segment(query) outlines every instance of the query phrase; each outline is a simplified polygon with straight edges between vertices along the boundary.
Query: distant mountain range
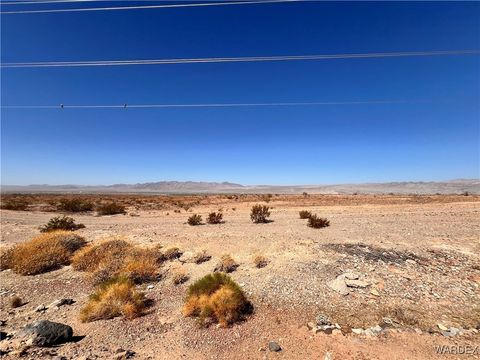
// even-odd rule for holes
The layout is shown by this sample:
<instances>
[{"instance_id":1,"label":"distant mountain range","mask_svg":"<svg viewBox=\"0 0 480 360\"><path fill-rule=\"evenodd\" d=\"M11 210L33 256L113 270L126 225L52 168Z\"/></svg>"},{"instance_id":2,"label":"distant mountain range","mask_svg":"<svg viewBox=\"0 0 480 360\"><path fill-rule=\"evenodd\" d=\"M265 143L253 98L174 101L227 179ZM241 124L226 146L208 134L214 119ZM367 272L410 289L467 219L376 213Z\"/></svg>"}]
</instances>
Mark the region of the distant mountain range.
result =
<instances>
[{"instance_id":1,"label":"distant mountain range","mask_svg":"<svg viewBox=\"0 0 480 360\"><path fill-rule=\"evenodd\" d=\"M291 194L311 193L328 194L350 194L354 193L373 194L386 194L390 193L401 194L459 194L466 191L473 194L480 194L480 179L457 179L443 182L401 182L323 185L284 185L280 186L270 185L258 185L248 186L227 182L220 182L166 181L132 184L122 184L91 186L77 185L30 185L26 186L8 185L0 186L1 192L30 193L137 193L168 194L220 193L268 193Z\"/></svg>"}]
</instances>

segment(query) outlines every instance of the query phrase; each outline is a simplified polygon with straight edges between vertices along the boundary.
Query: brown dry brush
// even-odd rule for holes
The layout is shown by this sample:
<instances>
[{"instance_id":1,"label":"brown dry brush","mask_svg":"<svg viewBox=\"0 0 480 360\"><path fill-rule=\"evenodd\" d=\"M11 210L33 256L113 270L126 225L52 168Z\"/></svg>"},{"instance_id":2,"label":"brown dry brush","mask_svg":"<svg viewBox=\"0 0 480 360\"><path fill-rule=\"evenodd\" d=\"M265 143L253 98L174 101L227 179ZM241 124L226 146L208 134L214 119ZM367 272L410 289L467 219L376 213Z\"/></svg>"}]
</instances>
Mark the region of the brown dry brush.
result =
<instances>
[{"instance_id":1,"label":"brown dry brush","mask_svg":"<svg viewBox=\"0 0 480 360\"><path fill-rule=\"evenodd\" d=\"M267 205L255 204L251 209L250 217L253 223L266 223L270 221L268 219L271 214L269 210L270 210L270 207L266 206Z\"/></svg>"},{"instance_id":2,"label":"brown dry brush","mask_svg":"<svg viewBox=\"0 0 480 360\"><path fill-rule=\"evenodd\" d=\"M307 219L311 217L312 215L311 211L303 210L299 212L299 215L300 219Z\"/></svg>"},{"instance_id":3,"label":"brown dry brush","mask_svg":"<svg viewBox=\"0 0 480 360\"><path fill-rule=\"evenodd\" d=\"M192 226L202 225L202 219L201 215L195 214L193 214L188 218L187 223Z\"/></svg>"},{"instance_id":4,"label":"brown dry brush","mask_svg":"<svg viewBox=\"0 0 480 360\"><path fill-rule=\"evenodd\" d=\"M80 229L85 228L85 224L76 224L74 219L70 217L66 216L58 216L50 219L48 223L40 228L40 232L48 232L60 230L70 231L74 231Z\"/></svg>"},{"instance_id":5,"label":"brown dry brush","mask_svg":"<svg viewBox=\"0 0 480 360\"><path fill-rule=\"evenodd\" d=\"M222 223L223 218L223 214L220 212L213 212L209 214L207 218L207 223L212 224L218 224Z\"/></svg>"},{"instance_id":6,"label":"brown dry brush","mask_svg":"<svg viewBox=\"0 0 480 360\"><path fill-rule=\"evenodd\" d=\"M316 215L311 215L308 219L308 226L314 228L322 228L327 227L331 224L330 223L328 219L319 217L315 214Z\"/></svg>"}]
</instances>

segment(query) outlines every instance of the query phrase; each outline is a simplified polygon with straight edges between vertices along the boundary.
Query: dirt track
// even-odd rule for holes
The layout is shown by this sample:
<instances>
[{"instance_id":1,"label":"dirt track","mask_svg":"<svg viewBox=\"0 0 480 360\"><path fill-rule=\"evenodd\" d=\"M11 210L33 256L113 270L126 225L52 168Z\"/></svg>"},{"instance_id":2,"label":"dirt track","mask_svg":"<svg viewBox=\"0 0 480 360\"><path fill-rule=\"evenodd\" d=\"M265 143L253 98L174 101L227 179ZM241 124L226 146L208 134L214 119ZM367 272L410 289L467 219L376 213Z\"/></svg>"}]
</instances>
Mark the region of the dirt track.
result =
<instances>
[{"instance_id":1,"label":"dirt track","mask_svg":"<svg viewBox=\"0 0 480 360\"><path fill-rule=\"evenodd\" d=\"M23 277L8 271L0 273L2 292L2 319L7 321L4 331L13 331L33 320L44 318L69 324L84 339L55 349L56 353L71 358L88 355L92 358L111 358L115 348L133 349L138 359L189 358L248 358L323 359L327 351L336 359L437 359L434 346L446 344L479 346L479 333L448 338L439 334L438 323L468 329L480 325L480 203L477 198L456 197L455 201L424 201L403 203L397 198L378 204L377 200L354 205L353 200L331 204L287 197L271 201L273 223L255 225L249 220L250 201L238 202L231 200L197 205L191 210L204 216L223 207L225 224L190 227L185 222L190 212L175 213L171 210L130 210L137 216L121 215L98 217L90 215L73 215L77 221L86 225L79 233L89 241L97 241L107 236L123 236L136 243L147 244L175 245L186 252L206 251L214 258L203 264L172 262L165 266L163 279L145 292L156 303L147 315L132 321L119 319L83 324L77 320L78 311L85 303L92 288L83 275L69 268L31 277ZM215 328L199 329L194 320L183 318L180 312L186 288L192 281L213 270L219 257L227 253L241 264L232 276L244 289L255 307L255 313L245 322L226 329ZM38 233L38 227L55 214L51 212L24 212L1 210L2 244L7 245L27 240ZM351 334L341 335L312 334L306 326L319 313L326 314L343 329L376 326L384 317L397 319L400 325L375 337ZM325 283L348 270L356 270L372 284L366 288L352 289L349 295L343 296L330 289ZM331 227L311 230L297 215L302 208L329 218ZM61 297L75 298L76 304L41 314L31 312L41 303L47 304ZM192 278L184 285L172 286L169 270L182 265ZM14 292L30 303L17 309L9 310L5 302ZM270 260L267 267L258 270L252 263L252 256L260 252ZM284 349L278 353L268 352L268 340L276 340Z\"/></svg>"}]
</instances>

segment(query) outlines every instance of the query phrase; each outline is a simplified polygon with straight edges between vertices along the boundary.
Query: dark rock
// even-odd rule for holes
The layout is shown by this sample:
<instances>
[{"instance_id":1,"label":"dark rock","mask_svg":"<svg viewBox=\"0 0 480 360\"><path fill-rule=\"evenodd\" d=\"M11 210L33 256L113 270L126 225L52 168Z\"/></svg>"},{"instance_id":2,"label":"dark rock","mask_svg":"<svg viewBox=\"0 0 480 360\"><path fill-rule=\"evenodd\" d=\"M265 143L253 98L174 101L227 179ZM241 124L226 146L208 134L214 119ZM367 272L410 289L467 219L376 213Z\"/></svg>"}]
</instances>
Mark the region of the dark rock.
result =
<instances>
[{"instance_id":1,"label":"dark rock","mask_svg":"<svg viewBox=\"0 0 480 360\"><path fill-rule=\"evenodd\" d=\"M278 352L282 350L279 344L273 341L270 341L268 345L270 351L274 352Z\"/></svg>"},{"instance_id":2,"label":"dark rock","mask_svg":"<svg viewBox=\"0 0 480 360\"><path fill-rule=\"evenodd\" d=\"M18 337L25 338L33 345L43 347L63 343L69 341L73 335L73 329L69 326L64 324L52 322L47 320L41 320L27 325L19 332Z\"/></svg>"}]
</instances>

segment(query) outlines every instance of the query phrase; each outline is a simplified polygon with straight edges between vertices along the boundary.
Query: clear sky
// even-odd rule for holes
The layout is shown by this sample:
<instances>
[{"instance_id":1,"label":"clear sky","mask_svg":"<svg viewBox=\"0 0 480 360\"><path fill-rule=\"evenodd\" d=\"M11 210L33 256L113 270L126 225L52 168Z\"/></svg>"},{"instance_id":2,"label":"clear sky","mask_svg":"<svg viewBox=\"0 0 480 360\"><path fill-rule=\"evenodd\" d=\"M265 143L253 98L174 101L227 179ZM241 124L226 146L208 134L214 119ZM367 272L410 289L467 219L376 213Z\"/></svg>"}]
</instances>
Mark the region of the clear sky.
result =
<instances>
[{"instance_id":1,"label":"clear sky","mask_svg":"<svg viewBox=\"0 0 480 360\"><path fill-rule=\"evenodd\" d=\"M190 64L113 67L2 69L1 90L2 105L194 103L227 103L402 100L407 103L318 106L168 109L6 109L1 110L1 178L3 184L103 184L174 180L229 181L247 184L310 184L410 180L438 180L479 177L480 59L479 55L322 60L318 61ZM480 49L480 3L302 2L290 3L212 7L51 14L1 15L1 62L261 56ZM55 3L48 8L73 7Z\"/></svg>"}]
</instances>

